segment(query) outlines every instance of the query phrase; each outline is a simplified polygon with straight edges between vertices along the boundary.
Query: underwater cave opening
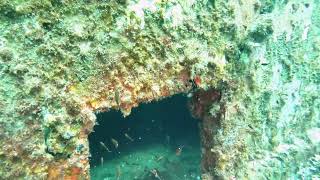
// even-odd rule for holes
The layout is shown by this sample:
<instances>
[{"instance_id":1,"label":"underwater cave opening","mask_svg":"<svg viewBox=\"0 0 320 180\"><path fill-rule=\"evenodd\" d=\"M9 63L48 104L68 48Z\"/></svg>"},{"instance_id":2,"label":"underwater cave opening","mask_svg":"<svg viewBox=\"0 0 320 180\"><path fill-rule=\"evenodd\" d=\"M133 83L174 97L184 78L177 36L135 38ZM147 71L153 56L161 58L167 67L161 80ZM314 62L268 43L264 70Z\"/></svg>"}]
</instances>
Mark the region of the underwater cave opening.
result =
<instances>
[{"instance_id":1,"label":"underwater cave opening","mask_svg":"<svg viewBox=\"0 0 320 180\"><path fill-rule=\"evenodd\" d=\"M188 108L188 98L184 95L176 95L169 98L149 103L145 103L134 109L128 117L123 117L119 111L114 110L97 114L97 120L99 124L94 127L94 131L89 136L91 176L91 179L137 179L141 180L164 179L168 180L185 179L199 179L200 171L200 163L201 159L200 154L199 120L193 118Z\"/></svg>"}]
</instances>

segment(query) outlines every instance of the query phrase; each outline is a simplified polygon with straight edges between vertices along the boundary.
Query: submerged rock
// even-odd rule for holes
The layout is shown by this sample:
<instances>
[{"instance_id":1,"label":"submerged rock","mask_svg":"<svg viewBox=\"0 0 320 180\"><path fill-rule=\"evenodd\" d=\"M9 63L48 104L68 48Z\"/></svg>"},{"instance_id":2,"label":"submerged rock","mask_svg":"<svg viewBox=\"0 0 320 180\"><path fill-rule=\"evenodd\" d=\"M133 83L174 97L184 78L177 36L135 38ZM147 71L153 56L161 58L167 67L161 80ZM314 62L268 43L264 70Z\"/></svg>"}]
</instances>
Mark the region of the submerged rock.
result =
<instances>
[{"instance_id":1,"label":"submerged rock","mask_svg":"<svg viewBox=\"0 0 320 180\"><path fill-rule=\"evenodd\" d=\"M232 0L224 1L197 0L193 1L176 0L170 1L153 0L147 1L50 1L13 1L1 0L0 5L0 175L3 179L27 178L34 179L89 178L89 153L87 137L96 123L95 113L115 109L121 110L125 116L130 114L132 108L137 107L140 103L158 100L179 93L194 93L191 109L197 117L201 118L202 167L203 177L228 179L293 178L319 178L319 123L320 61L319 57L320 41L320 5L315 1L273 1L245 0L240 2Z\"/></svg>"}]
</instances>

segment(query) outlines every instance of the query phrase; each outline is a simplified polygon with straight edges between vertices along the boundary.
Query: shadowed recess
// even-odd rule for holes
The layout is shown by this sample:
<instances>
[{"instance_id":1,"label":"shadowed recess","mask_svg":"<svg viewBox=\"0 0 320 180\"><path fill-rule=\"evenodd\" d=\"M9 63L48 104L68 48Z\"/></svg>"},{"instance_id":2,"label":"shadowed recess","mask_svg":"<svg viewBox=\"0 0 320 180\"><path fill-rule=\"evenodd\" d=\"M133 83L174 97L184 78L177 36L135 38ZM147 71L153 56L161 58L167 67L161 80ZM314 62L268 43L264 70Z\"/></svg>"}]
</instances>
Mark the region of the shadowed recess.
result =
<instances>
[{"instance_id":1,"label":"shadowed recess","mask_svg":"<svg viewBox=\"0 0 320 180\"><path fill-rule=\"evenodd\" d=\"M97 117L99 125L95 126L94 132L90 134L89 138L91 158L90 157L91 173L91 179L99 179L103 178L108 179L169 179L195 179L199 178L200 170L200 142L198 126L199 120L193 118L190 113L187 104L188 98L183 95L176 95L169 98L159 101L141 105L133 110L130 116L124 118L120 112L115 110L103 113L97 114Z\"/></svg>"}]
</instances>

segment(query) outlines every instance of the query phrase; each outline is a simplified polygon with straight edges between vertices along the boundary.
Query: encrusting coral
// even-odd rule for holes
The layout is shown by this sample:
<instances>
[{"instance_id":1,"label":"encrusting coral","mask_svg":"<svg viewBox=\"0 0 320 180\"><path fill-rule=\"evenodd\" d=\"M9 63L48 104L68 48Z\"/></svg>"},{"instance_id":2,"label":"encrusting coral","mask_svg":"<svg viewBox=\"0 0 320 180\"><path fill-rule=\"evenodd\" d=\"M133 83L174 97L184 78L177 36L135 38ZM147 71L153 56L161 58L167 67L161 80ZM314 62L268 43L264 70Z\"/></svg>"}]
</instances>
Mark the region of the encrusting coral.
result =
<instances>
[{"instance_id":1,"label":"encrusting coral","mask_svg":"<svg viewBox=\"0 0 320 180\"><path fill-rule=\"evenodd\" d=\"M121 0L99 1L43 0L14 1L0 0L0 176L4 179L26 178L31 179L89 179L89 153L87 137L96 123L95 113L116 109L120 110L125 116L130 114L132 108L137 107L140 103L154 101L180 93L192 93L191 109L196 117L202 118L201 133L203 152L202 167L203 177L241 178L318 177L314 167L319 168L319 142L316 137L319 132L319 75L320 69L318 53L320 49L319 30L319 3L310 0L283 2L248 0L239 1L201 0L186 1L182 0L145 0L131 1Z\"/></svg>"}]
</instances>

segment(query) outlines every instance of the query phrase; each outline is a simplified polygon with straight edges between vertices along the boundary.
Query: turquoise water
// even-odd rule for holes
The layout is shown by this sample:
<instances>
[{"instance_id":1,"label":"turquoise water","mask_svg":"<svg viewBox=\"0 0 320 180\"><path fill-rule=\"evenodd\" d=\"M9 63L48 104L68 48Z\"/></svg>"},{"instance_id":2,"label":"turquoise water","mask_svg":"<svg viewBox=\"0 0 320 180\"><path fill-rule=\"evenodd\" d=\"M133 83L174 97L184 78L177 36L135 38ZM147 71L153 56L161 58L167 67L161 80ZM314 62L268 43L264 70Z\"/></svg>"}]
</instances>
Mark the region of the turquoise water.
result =
<instances>
[{"instance_id":1,"label":"turquoise water","mask_svg":"<svg viewBox=\"0 0 320 180\"><path fill-rule=\"evenodd\" d=\"M117 111L113 111L97 114L99 124L89 138L91 156L90 160L91 170L91 177L93 180L98 179L138 179L144 180L159 179L173 180L180 179L199 179L200 173L200 142L198 124L199 120L192 118L187 106L187 97L180 95L175 96L159 101L141 105L133 110L130 116L123 118L121 113ZM112 138L118 142L118 148L112 142ZM105 146L101 145L101 141Z\"/></svg>"}]
</instances>

